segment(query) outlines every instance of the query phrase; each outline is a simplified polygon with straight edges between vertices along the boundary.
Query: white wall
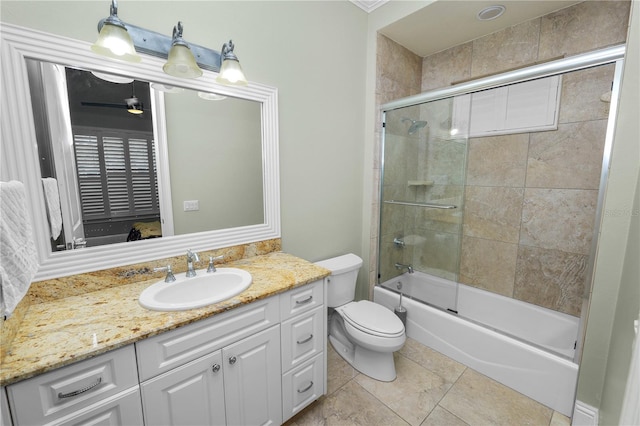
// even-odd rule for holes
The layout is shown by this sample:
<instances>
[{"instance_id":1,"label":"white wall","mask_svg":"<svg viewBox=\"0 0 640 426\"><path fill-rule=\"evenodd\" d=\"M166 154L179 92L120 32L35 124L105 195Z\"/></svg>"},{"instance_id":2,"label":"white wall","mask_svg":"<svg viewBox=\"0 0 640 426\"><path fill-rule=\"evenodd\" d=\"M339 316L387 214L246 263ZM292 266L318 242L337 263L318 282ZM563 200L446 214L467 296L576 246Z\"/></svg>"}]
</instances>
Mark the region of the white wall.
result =
<instances>
[{"instance_id":1,"label":"white wall","mask_svg":"<svg viewBox=\"0 0 640 426\"><path fill-rule=\"evenodd\" d=\"M313 261L347 252L362 253L361 239L365 97L367 14L349 2L343 1L306 2L302 1L152 1L120 0L118 4L120 18L135 25L169 35L179 19L184 23L184 40L219 50L224 42L233 39L236 51L248 79L279 88L282 237L284 251ZM110 1L3 1L0 6L0 20L7 22L87 41L95 41L98 21L108 15Z\"/></svg>"},{"instance_id":2,"label":"white wall","mask_svg":"<svg viewBox=\"0 0 640 426\"><path fill-rule=\"evenodd\" d=\"M640 127L637 116L640 109L640 4L637 0L632 3L630 26L618 115L616 123L610 171L605 199L597 259L583 354L580 371L577 393L578 400L602 409L605 416L602 424L614 424L619 412L620 387L624 387L628 365L607 370L608 358L614 356L617 360L630 358L633 333L630 318L638 318L638 276L631 275L632 265L626 263L639 261L626 255L626 250L637 251L637 233L638 212L632 207L640 170L640 149L638 142ZM614 393L603 397L605 391ZM636 224L635 228L630 227L633 220ZM617 386L613 385L616 381L623 382ZM636 234L630 234L632 228Z\"/></svg>"}]
</instances>

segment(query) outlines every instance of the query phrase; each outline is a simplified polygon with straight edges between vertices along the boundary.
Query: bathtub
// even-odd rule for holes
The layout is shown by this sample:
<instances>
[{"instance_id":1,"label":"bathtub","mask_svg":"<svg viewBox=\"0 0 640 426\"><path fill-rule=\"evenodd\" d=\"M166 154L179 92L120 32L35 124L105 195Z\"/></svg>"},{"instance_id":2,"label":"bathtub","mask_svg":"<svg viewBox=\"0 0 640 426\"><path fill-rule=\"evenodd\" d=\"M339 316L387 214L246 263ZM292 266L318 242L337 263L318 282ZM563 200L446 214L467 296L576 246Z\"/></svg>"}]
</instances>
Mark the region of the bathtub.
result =
<instances>
[{"instance_id":1,"label":"bathtub","mask_svg":"<svg viewBox=\"0 0 640 426\"><path fill-rule=\"evenodd\" d=\"M578 318L461 284L456 283L416 271L414 274L404 274L374 288L374 301L391 309L399 304L398 283L402 284L403 305L407 310L407 336L567 416L572 416L578 372L578 365L573 362L575 343L578 330ZM442 309L429 305L437 302Z\"/></svg>"}]
</instances>

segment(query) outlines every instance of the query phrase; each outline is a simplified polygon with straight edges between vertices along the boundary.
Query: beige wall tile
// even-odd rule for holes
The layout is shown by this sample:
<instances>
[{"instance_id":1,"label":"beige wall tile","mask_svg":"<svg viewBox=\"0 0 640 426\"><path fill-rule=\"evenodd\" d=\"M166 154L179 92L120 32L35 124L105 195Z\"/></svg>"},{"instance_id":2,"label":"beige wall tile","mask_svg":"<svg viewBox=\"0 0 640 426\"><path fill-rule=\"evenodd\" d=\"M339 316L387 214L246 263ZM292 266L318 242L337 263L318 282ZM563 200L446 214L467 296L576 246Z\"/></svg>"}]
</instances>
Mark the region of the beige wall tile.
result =
<instances>
[{"instance_id":1,"label":"beige wall tile","mask_svg":"<svg viewBox=\"0 0 640 426\"><path fill-rule=\"evenodd\" d=\"M500 186L523 187L525 181L529 134L518 134L470 139L467 167L467 185L488 186Z\"/></svg>"},{"instance_id":2,"label":"beige wall tile","mask_svg":"<svg viewBox=\"0 0 640 426\"><path fill-rule=\"evenodd\" d=\"M461 253L459 282L507 296L512 298L516 266L517 252L517 245L513 244L471 237L463 235Z\"/></svg>"},{"instance_id":3,"label":"beige wall tile","mask_svg":"<svg viewBox=\"0 0 640 426\"><path fill-rule=\"evenodd\" d=\"M524 246L519 247L514 293L514 297L520 300L576 316L580 316L586 271L586 267L588 260L587 255L569 253L557 250L553 250Z\"/></svg>"},{"instance_id":4,"label":"beige wall tile","mask_svg":"<svg viewBox=\"0 0 640 426\"><path fill-rule=\"evenodd\" d=\"M473 41L471 76L476 77L499 72L533 63L537 60L538 46L538 39L540 28L540 19L534 19L505 29L486 36Z\"/></svg>"},{"instance_id":5,"label":"beige wall tile","mask_svg":"<svg viewBox=\"0 0 640 426\"><path fill-rule=\"evenodd\" d=\"M433 89L446 87L455 82L468 79L471 75L472 43L469 42L427 57L423 59L422 70L422 92L428 91Z\"/></svg>"},{"instance_id":6,"label":"beige wall tile","mask_svg":"<svg viewBox=\"0 0 640 426\"><path fill-rule=\"evenodd\" d=\"M593 228L598 190L542 189L526 188L524 197L520 241L521 245L537 247L587 255L590 251L593 234Z\"/></svg>"},{"instance_id":7,"label":"beige wall tile","mask_svg":"<svg viewBox=\"0 0 640 426\"><path fill-rule=\"evenodd\" d=\"M599 189L607 122L606 120L597 120L564 124L560 124L557 131L541 132L531 134L527 166L526 187L550 188Z\"/></svg>"},{"instance_id":8,"label":"beige wall tile","mask_svg":"<svg viewBox=\"0 0 640 426\"><path fill-rule=\"evenodd\" d=\"M541 18L540 33L540 44L538 56L540 60L548 59L563 55L572 55L593 50L597 48L623 43L626 39L629 18L630 2L626 1L586 1L576 5L545 16Z\"/></svg>"},{"instance_id":9,"label":"beige wall tile","mask_svg":"<svg viewBox=\"0 0 640 426\"><path fill-rule=\"evenodd\" d=\"M565 74L562 79L562 84L559 117L559 122L563 123L592 120L600 120L608 118L610 103L602 100L601 98L610 94L614 75L615 65L611 64Z\"/></svg>"},{"instance_id":10,"label":"beige wall tile","mask_svg":"<svg viewBox=\"0 0 640 426\"><path fill-rule=\"evenodd\" d=\"M466 190L464 208L464 222L463 231L465 235L517 244L519 239L520 226L524 188L468 186Z\"/></svg>"}]
</instances>

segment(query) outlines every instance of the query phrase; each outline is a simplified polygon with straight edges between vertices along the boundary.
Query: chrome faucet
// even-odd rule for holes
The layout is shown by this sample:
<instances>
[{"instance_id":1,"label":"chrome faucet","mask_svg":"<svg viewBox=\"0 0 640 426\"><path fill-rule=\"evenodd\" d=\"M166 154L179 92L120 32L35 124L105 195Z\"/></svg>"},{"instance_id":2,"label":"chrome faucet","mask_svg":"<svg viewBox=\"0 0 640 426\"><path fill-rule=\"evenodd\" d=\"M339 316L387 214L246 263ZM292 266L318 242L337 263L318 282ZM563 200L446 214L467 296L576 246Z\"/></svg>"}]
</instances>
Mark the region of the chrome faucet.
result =
<instances>
[{"instance_id":1,"label":"chrome faucet","mask_svg":"<svg viewBox=\"0 0 640 426\"><path fill-rule=\"evenodd\" d=\"M395 268L400 270L401 269L407 269L407 271L409 274L413 274L414 272L414 270L412 266L398 263L395 263Z\"/></svg>"},{"instance_id":2,"label":"chrome faucet","mask_svg":"<svg viewBox=\"0 0 640 426\"><path fill-rule=\"evenodd\" d=\"M187 249L187 268L186 277L192 277L196 276L196 272L194 269L193 261L197 262L200 260L198 254L194 252L189 249L188 251Z\"/></svg>"}]
</instances>

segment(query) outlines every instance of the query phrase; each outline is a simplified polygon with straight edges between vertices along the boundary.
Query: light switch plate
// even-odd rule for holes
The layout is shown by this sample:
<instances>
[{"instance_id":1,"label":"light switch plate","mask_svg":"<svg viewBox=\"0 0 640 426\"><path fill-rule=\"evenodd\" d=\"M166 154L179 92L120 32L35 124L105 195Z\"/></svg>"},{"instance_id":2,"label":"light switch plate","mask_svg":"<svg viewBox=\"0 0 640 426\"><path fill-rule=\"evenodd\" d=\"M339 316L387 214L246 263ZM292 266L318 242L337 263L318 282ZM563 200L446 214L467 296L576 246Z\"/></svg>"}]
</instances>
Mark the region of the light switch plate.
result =
<instances>
[{"instance_id":1,"label":"light switch plate","mask_svg":"<svg viewBox=\"0 0 640 426\"><path fill-rule=\"evenodd\" d=\"M183 208L185 212L188 211L198 211L199 209L199 201L197 200L188 200L183 202Z\"/></svg>"}]
</instances>

